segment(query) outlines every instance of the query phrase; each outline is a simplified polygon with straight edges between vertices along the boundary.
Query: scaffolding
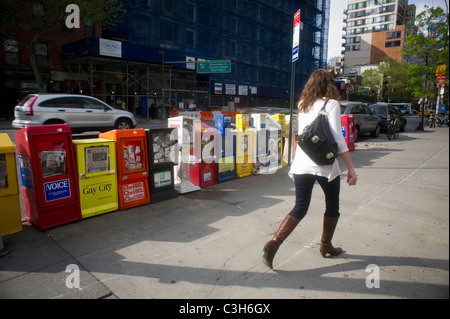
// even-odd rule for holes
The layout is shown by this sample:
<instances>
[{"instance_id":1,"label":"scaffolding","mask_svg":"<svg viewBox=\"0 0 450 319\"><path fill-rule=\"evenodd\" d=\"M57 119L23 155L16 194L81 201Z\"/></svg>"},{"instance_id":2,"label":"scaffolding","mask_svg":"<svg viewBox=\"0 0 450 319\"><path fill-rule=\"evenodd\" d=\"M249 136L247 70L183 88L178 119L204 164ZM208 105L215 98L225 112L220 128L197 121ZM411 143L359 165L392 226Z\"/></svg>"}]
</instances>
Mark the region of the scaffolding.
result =
<instances>
[{"instance_id":1,"label":"scaffolding","mask_svg":"<svg viewBox=\"0 0 450 319\"><path fill-rule=\"evenodd\" d=\"M301 36L300 56L295 85L296 91L300 91L313 70L326 67L330 0L296 0L286 1L262 0L252 1L246 0L215 2L203 0L177 1L176 5L170 6L171 1L163 0L159 2L141 1L123 1L127 14L124 22L114 32L104 33L104 37L157 50L162 56L162 61L147 62L123 59L114 59L91 55L65 61L66 71L69 75L65 85L66 90L72 93L81 92L98 97L114 107L123 108L136 112L143 102L161 105L176 106L193 99L199 108L232 104L238 99L242 106L250 107L271 106L289 108L289 102L292 29L293 14L300 8L304 27ZM189 57L210 60L228 59L233 63L231 73L201 75L190 69L174 66L164 62L164 52L170 52ZM220 95L214 94L214 83L231 84L258 87L258 96Z\"/></svg>"}]
</instances>

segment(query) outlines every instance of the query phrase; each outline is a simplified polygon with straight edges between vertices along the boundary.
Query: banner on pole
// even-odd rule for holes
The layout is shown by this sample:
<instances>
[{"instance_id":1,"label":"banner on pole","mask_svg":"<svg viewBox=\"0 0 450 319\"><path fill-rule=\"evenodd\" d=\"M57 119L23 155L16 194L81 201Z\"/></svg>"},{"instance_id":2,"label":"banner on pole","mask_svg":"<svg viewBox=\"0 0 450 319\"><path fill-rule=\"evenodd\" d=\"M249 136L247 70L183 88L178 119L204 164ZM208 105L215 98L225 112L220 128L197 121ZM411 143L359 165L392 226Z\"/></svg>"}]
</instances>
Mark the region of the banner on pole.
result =
<instances>
[{"instance_id":1,"label":"banner on pole","mask_svg":"<svg viewBox=\"0 0 450 319\"><path fill-rule=\"evenodd\" d=\"M294 62L298 60L299 56L299 50L300 30L300 10L299 10L295 13L294 18L293 37L293 41L292 58L292 62Z\"/></svg>"}]
</instances>

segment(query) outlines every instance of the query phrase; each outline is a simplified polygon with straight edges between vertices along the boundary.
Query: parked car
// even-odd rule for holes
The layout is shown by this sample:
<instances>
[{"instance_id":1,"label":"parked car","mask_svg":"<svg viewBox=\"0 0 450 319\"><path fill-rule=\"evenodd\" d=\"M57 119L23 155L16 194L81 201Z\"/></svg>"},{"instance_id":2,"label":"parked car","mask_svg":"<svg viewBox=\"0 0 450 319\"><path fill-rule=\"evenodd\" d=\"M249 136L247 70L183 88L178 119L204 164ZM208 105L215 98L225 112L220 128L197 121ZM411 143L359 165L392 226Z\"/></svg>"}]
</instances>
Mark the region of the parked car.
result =
<instances>
[{"instance_id":1,"label":"parked car","mask_svg":"<svg viewBox=\"0 0 450 319\"><path fill-rule=\"evenodd\" d=\"M386 103L379 103L375 104L371 104L370 107L381 119L381 130L386 131L387 129L388 119L391 119L393 117L398 119L399 121L400 132L404 132L406 127L407 121L400 109L396 106L391 105Z\"/></svg>"},{"instance_id":2,"label":"parked car","mask_svg":"<svg viewBox=\"0 0 450 319\"><path fill-rule=\"evenodd\" d=\"M355 126L355 141L357 141L360 134L370 133L371 137L378 137L380 133L381 127L381 118L373 113L373 112L366 104L359 102L340 101L341 109L341 115L347 115L351 114L354 116Z\"/></svg>"},{"instance_id":3,"label":"parked car","mask_svg":"<svg viewBox=\"0 0 450 319\"><path fill-rule=\"evenodd\" d=\"M28 125L38 125L67 123L74 132L95 131L105 131L113 129L127 129L136 127L136 120L133 114L127 111L115 109L106 104L100 100L89 96L66 94L29 94L15 107L15 118L12 123L13 127L19 129Z\"/></svg>"}]
</instances>

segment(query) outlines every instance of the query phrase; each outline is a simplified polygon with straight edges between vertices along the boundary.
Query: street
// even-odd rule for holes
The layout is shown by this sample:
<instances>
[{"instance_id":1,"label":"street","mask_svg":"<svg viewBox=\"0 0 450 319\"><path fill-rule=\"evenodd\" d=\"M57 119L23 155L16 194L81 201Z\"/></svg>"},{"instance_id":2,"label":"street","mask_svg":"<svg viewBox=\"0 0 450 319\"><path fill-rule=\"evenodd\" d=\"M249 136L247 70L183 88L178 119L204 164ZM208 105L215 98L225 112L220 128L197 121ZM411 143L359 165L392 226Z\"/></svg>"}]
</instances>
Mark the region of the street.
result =
<instances>
[{"instance_id":1,"label":"street","mask_svg":"<svg viewBox=\"0 0 450 319\"><path fill-rule=\"evenodd\" d=\"M286 167L270 175L251 176L218 184L159 203L146 205L102 215L41 232L26 224L23 231L6 237L5 244L13 250L9 254L0 258L0 298L146 298L169 299L266 299L337 298L432 298L447 299L449 279L449 214L448 180L449 168L449 140L448 127L433 128L420 132L409 127L397 140L388 140L385 133L376 139L364 135L351 153L358 176L358 184L352 188L346 185L343 170L341 189L341 217L333 242L344 249L343 256L323 259L318 251L324 206L321 188L315 186L309 213L281 247L274 260L274 270L270 270L261 263L262 248L294 204L295 191ZM66 282L78 273L80 288Z\"/></svg>"}]
</instances>

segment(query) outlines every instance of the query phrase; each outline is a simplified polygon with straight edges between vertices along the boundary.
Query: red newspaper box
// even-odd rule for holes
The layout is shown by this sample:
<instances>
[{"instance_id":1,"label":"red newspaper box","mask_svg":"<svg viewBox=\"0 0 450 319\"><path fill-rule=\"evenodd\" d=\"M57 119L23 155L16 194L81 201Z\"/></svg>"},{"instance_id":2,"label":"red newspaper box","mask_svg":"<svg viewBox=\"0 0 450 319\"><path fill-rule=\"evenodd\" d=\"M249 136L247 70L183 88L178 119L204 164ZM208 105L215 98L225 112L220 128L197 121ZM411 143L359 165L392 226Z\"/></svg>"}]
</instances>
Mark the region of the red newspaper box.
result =
<instances>
[{"instance_id":1,"label":"red newspaper box","mask_svg":"<svg viewBox=\"0 0 450 319\"><path fill-rule=\"evenodd\" d=\"M119 205L119 209L122 210L150 203L150 197L148 185L148 157L146 137L145 129L139 128L137 129L132 129L114 130L99 134L99 138L102 138L116 141L117 167Z\"/></svg>"},{"instance_id":2,"label":"red newspaper box","mask_svg":"<svg viewBox=\"0 0 450 319\"><path fill-rule=\"evenodd\" d=\"M193 184L202 188L218 183L218 144L218 136L220 136L212 123L201 122L201 131L202 135L201 142L201 162L198 163L189 167L190 173L189 171L190 176L196 176L191 181Z\"/></svg>"},{"instance_id":3,"label":"red newspaper box","mask_svg":"<svg viewBox=\"0 0 450 319\"><path fill-rule=\"evenodd\" d=\"M42 231L46 229L82 219L79 196L78 183L76 172L76 166L72 141L71 128L66 124L27 126L15 132L15 140L21 179L21 188L24 199L26 218L33 226Z\"/></svg>"},{"instance_id":4,"label":"red newspaper box","mask_svg":"<svg viewBox=\"0 0 450 319\"><path fill-rule=\"evenodd\" d=\"M354 151L355 149L355 131L354 116L352 115L341 115L342 129L342 133L346 141L349 151Z\"/></svg>"}]
</instances>

